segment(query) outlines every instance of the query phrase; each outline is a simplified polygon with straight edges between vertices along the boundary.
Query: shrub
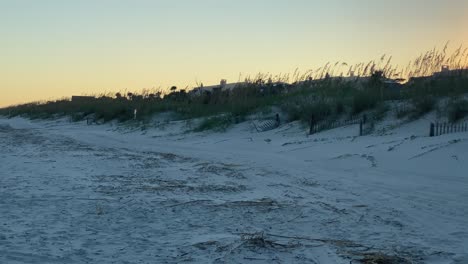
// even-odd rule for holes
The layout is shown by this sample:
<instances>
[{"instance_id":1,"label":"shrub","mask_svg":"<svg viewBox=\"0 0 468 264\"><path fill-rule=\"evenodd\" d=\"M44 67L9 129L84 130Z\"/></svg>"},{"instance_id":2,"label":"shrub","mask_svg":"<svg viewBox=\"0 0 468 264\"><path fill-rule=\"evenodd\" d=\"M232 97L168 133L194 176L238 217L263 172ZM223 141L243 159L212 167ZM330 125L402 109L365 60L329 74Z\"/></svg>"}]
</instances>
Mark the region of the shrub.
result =
<instances>
[{"instance_id":1,"label":"shrub","mask_svg":"<svg viewBox=\"0 0 468 264\"><path fill-rule=\"evenodd\" d=\"M457 100L459 101L454 101L449 104L447 111L447 116L449 121L451 122L455 122L463 118L468 115L468 101L464 100Z\"/></svg>"},{"instance_id":2,"label":"shrub","mask_svg":"<svg viewBox=\"0 0 468 264\"><path fill-rule=\"evenodd\" d=\"M376 96L373 95L373 93L367 92L357 92L352 98L352 103L351 108L352 114L358 114L364 111L369 110L375 107L376 106L378 101Z\"/></svg>"},{"instance_id":3,"label":"shrub","mask_svg":"<svg viewBox=\"0 0 468 264\"><path fill-rule=\"evenodd\" d=\"M389 110L389 106L386 104L382 102L377 106L375 110L374 115L375 120L380 120L384 119L386 115Z\"/></svg>"},{"instance_id":4,"label":"shrub","mask_svg":"<svg viewBox=\"0 0 468 264\"><path fill-rule=\"evenodd\" d=\"M288 115L290 121L300 120L304 122L309 122L313 115L314 121L321 121L327 119L333 115L334 105L324 99L316 99L309 97L304 99L300 98L283 104L282 108Z\"/></svg>"},{"instance_id":5,"label":"shrub","mask_svg":"<svg viewBox=\"0 0 468 264\"><path fill-rule=\"evenodd\" d=\"M193 130L196 132L206 131L207 130L224 131L233 123L233 119L232 115L228 114L227 115L223 115L219 116L211 117L205 119Z\"/></svg>"},{"instance_id":6,"label":"shrub","mask_svg":"<svg viewBox=\"0 0 468 264\"><path fill-rule=\"evenodd\" d=\"M399 107L401 108L397 108L396 112L396 116L399 120L400 119L404 118L410 115L412 111L412 109L408 108L407 108Z\"/></svg>"},{"instance_id":7,"label":"shrub","mask_svg":"<svg viewBox=\"0 0 468 264\"><path fill-rule=\"evenodd\" d=\"M413 99L412 102L414 109L411 115L411 117L415 119L420 117L434 110L437 101L436 100L433 96L425 96L417 99Z\"/></svg>"},{"instance_id":8,"label":"shrub","mask_svg":"<svg viewBox=\"0 0 468 264\"><path fill-rule=\"evenodd\" d=\"M345 108L345 104L344 100L337 99L339 100L335 100L334 109L336 115L340 115L344 113L346 109Z\"/></svg>"}]
</instances>

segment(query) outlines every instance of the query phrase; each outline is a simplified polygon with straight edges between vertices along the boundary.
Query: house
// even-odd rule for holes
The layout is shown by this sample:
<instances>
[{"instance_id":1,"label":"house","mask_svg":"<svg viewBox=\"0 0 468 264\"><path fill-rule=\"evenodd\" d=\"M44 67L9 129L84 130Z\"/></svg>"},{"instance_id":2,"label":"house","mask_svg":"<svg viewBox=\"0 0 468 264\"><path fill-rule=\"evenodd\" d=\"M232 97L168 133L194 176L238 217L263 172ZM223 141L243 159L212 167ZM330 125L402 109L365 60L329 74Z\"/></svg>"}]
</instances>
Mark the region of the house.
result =
<instances>
[{"instance_id":1,"label":"house","mask_svg":"<svg viewBox=\"0 0 468 264\"><path fill-rule=\"evenodd\" d=\"M457 69L451 70L450 71L449 66L446 65L442 66L442 67L440 72L435 72L433 75L434 78L448 77L455 76L464 76L468 77L468 69Z\"/></svg>"},{"instance_id":2,"label":"house","mask_svg":"<svg viewBox=\"0 0 468 264\"><path fill-rule=\"evenodd\" d=\"M400 97L403 86L398 80L389 79L385 79L383 82L384 92L386 97L389 98L396 99Z\"/></svg>"},{"instance_id":3,"label":"house","mask_svg":"<svg viewBox=\"0 0 468 264\"><path fill-rule=\"evenodd\" d=\"M193 89L189 92L189 94L194 95L198 95L209 94L224 91L230 91L235 88L240 86L246 82L229 83L224 79L222 79L219 85L203 86L203 84L202 83L200 87L197 87Z\"/></svg>"},{"instance_id":4,"label":"house","mask_svg":"<svg viewBox=\"0 0 468 264\"><path fill-rule=\"evenodd\" d=\"M97 99L93 96L72 96L71 101L74 102L88 102L96 100Z\"/></svg>"},{"instance_id":5,"label":"house","mask_svg":"<svg viewBox=\"0 0 468 264\"><path fill-rule=\"evenodd\" d=\"M441 66L441 71L437 72L434 72L432 75L428 76L412 77L409 79L409 83L413 83L418 82L442 79L449 77L468 77L468 69L458 69L450 70L448 66Z\"/></svg>"}]
</instances>

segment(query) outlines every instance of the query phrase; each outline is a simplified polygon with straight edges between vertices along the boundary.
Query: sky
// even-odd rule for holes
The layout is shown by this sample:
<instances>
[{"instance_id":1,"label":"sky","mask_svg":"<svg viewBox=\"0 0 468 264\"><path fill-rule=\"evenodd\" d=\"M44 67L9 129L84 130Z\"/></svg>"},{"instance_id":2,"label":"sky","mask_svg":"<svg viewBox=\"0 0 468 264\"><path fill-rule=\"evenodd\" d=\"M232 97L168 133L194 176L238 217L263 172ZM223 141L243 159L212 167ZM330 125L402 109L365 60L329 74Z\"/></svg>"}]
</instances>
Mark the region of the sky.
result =
<instances>
[{"instance_id":1,"label":"sky","mask_svg":"<svg viewBox=\"0 0 468 264\"><path fill-rule=\"evenodd\" d=\"M0 0L0 107L33 101L55 99L77 95L124 91L140 91L144 89L166 89L173 85L183 88L187 86L192 87L199 83L206 85L219 83L221 78L233 82L259 72L276 74L292 73L296 69L303 71L320 67L329 62L344 61L350 64L372 60L384 54L392 55L394 63L402 64L435 47L443 47L448 40L453 48L468 43L468 1L463 0L282 0L58 0Z\"/></svg>"}]
</instances>

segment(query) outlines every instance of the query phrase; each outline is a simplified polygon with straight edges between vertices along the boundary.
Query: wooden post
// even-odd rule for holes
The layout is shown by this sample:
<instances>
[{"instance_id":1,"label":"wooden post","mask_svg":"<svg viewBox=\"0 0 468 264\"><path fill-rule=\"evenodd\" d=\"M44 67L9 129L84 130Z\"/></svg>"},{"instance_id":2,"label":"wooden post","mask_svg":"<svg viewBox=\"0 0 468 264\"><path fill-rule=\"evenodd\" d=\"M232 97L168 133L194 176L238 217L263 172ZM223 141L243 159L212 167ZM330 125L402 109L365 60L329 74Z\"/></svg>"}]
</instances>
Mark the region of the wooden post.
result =
<instances>
[{"instance_id":1,"label":"wooden post","mask_svg":"<svg viewBox=\"0 0 468 264\"><path fill-rule=\"evenodd\" d=\"M312 135L314 132L315 121L314 120L314 115L312 115L310 121L310 126L309 135Z\"/></svg>"},{"instance_id":2,"label":"wooden post","mask_svg":"<svg viewBox=\"0 0 468 264\"><path fill-rule=\"evenodd\" d=\"M276 115L276 126L279 126L280 124L280 118L278 112Z\"/></svg>"},{"instance_id":3,"label":"wooden post","mask_svg":"<svg viewBox=\"0 0 468 264\"><path fill-rule=\"evenodd\" d=\"M434 137L435 136L434 131L435 126L434 123L431 123L430 126L430 137Z\"/></svg>"},{"instance_id":4,"label":"wooden post","mask_svg":"<svg viewBox=\"0 0 468 264\"><path fill-rule=\"evenodd\" d=\"M363 136L363 121L362 119L359 125L359 136Z\"/></svg>"}]
</instances>

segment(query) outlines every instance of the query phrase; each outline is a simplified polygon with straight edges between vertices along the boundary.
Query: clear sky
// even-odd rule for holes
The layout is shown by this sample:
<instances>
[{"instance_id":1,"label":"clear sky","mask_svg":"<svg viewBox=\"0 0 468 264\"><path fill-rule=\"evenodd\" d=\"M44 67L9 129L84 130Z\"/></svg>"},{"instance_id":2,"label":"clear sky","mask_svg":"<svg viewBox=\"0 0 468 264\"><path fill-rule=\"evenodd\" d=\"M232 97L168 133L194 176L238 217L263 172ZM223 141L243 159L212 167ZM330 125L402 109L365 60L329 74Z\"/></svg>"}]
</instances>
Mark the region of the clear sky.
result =
<instances>
[{"instance_id":1,"label":"clear sky","mask_svg":"<svg viewBox=\"0 0 468 264\"><path fill-rule=\"evenodd\" d=\"M66 96L113 91L138 91L144 88L194 85L198 81L206 85L218 83L221 78L225 78L230 82L238 81L240 73L244 76L261 72L274 74L292 72L297 68L304 71L321 66L330 61L343 61L354 63L378 58L383 54L392 54L396 63L403 63L434 47L442 47L448 40L455 46L468 43L468 0L228 0L0 0L0 106Z\"/></svg>"}]
</instances>

